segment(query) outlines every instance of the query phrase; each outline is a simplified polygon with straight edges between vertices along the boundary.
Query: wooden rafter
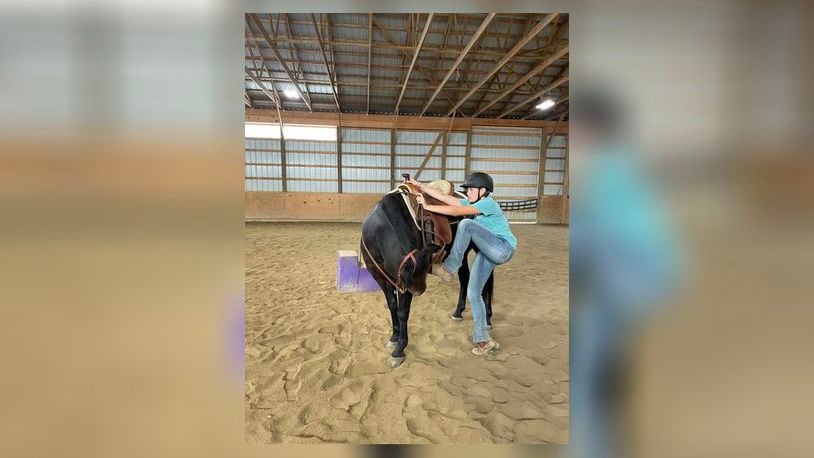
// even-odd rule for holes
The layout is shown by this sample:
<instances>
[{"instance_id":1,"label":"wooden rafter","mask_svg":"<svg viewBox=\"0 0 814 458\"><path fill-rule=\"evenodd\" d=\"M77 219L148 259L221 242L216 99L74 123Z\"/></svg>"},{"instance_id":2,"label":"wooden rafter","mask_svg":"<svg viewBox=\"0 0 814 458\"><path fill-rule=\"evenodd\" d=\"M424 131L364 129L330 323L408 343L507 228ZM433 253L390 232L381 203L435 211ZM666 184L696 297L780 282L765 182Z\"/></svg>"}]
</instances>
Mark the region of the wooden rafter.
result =
<instances>
[{"instance_id":1,"label":"wooden rafter","mask_svg":"<svg viewBox=\"0 0 814 458\"><path fill-rule=\"evenodd\" d=\"M434 24L424 22L428 13L411 13L396 15L358 14L360 22L350 23L341 16L325 14L262 14L246 14L245 101L247 110L270 108L280 102L296 109L307 108L313 114L327 110L342 113L358 112L370 114L381 108L422 117L451 114L458 118L488 116L479 120L501 117L517 120L541 120L545 116L559 116L567 108L568 84L549 92L556 99L555 109L544 112L533 109L531 102L567 73L567 56L556 61L556 54L567 52L568 15L538 14L450 14L434 15ZM283 97L281 87L293 87L300 99ZM375 95L382 90L390 93L379 103ZM337 29L353 29L354 34L337 35ZM545 21L549 23L535 35L533 29ZM319 53L307 55L307 50L318 51L313 45L319 46ZM380 37L374 37L374 28L379 29ZM310 26L297 28L299 23Z\"/></svg>"},{"instance_id":2,"label":"wooden rafter","mask_svg":"<svg viewBox=\"0 0 814 458\"><path fill-rule=\"evenodd\" d=\"M528 92L517 91L514 93L503 99L499 110L496 111L501 112L508 106L512 103L513 98L517 95L526 96L532 93L537 92L537 88L540 87L541 82L548 77L543 73L541 73L536 76L536 79L533 83L527 82L524 83L525 88L527 88ZM559 76L565 74L565 66L562 71L556 76ZM513 70L507 64L507 69Z\"/></svg>"},{"instance_id":3,"label":"wooden rafter","mask_svg":"<svg viewBox=\"0 0 814 458\"><path fill-rule=\"evenodd\" d=\"M550 52L551 45L518 53L515 57L517 60L536 61L540 59L541 55ZM485 47L469 53L474 57L489 58L493 59L504 56L505 52L497 48L489 47ZM349 40L333 39L324 43L329 45L344 46L362 48L367 48L371 45L366 41L357 41ZM427 54L442 54L448 56L457 56L461 49L452 47L443 48L439 47L425 47L424 50ZM374 43L373 46L377 48L398 50L404 52L411 52L415 47L397 43ZM289 44L292 43L313 44L317 43L316 38L304 37L300 37L289 39L283 37L279 37L276 42ZM251 34L246 39L251 42L264 41L264 37ZM373 26L378 28L375 22Z\"/></svg>"},{"instance_id":4,"label":"wooden rafter","mask_svg":"<svg viewBox=\"0 0 814 458\"><path fill-rule=\"evenodd\" d=\"M425 23L425 25L416 47L410 66L407 72L401 92L396 103L394 113L398 115L398 109L407 86L409 78L422 47L433 18L434 13L429 13Z\"/></svg>"},{"instance_id":5,"label":"wooden rafter","mask_svg":"<svg viewBox=\"0 0 814 458\"><path fill-rule=\"evenodd\" d=\"M395 40L389 32L384 24L383 24L377 19L375 15L370 15L373 21L373 25L381 32L385 39L389 43L395 43ZM425 70L421 67L416 65L415 70L420 72L424 74L427 79L433 84L436 85L438 84L433 77L430 71ZM404 49L401 52L403 56L406 56ZM452 102L449 98L445 97L451 104ZM377 43L376 45L377 47L381 44Z\"/></svg>"},{"instance_id":6,"label":"wooden rafter","mask_svg":"<svg viewBox=\"0 0 814 458\"><path fill-rule=\"evenodd\" d=\"M552 82L568 74L569 66L563 66L560 72L552 77L549 81ZM539 110L536 110L536 108L533 104L528 110L527 115L520 119L528 119L536 115L541 114ZM535 85L539 87L541 83L546 76L543 73L535 84ZM509 104L504 104L499 112L504 111ZM565 100L560 100L555 103L555 106L560 103ZM533 93L537 93L536 89Z\"/></svg>"},{"instance_id":7,"label":"wooden rafter","mask_svg":"<svg viewBox=\"0 0 814 458\"><path fill-rule=\"evenodd\" d=\"M278 105L278 101L275 98L265 87L250 71L246 70L246 73L249 77L260 89L275 105Z\"/></svg>"},{"instance_id":8,"label":"wooden rafter","mask_svg":"<svg viewBox=\"0 0 814 458\"><path fill-rule=\"evenodd\" d=\"M330 85L337 109L338 112L341 112L341 108L337 93L336 92L336 87L334 77L332 74L331 69L326 58L324 49L322 45L321 34L320 34L316 19L313 13L311 13L311 17L313 22L313 25L317 34L317 37L320 43L320 54L323 60Z\"/></svg>"},{"instance_id":9,"label":"wooden rafter","mask_svg":"<svg viewBox=\"0 0 814 458\"><path fill-rule=\"evenodd\" d=\"M341 94L340 89L338 83L338 77L336 69L336 64L337 62L333 45L325 44L329 47L331 58L331 63L332 73L334 77L334 83L337 99L341 104ZM331 23L330 19L329 14L323 12L325 20L324 23L325 31L325 35L329 43L332 40L331 29Z\"/></svg>"},{"instance_id":10,"label":"wooden rafter","mask_svg":"<svg viewBox=\"0 0 814 458\"><path fill-rule=\"evenodd\" d=\"M304 67L299 55L296 44L292 42L289 46L288 50L295 63L300 76L304 79L305 75ZM285 21L286 28L286 32L290 40L294 38L293 32L291 28L289 16L287 13L281 13ZM307 96L309 104L311 101L311 92L307 83L303 83L305 90L305 95ZM321 47L318 39L316 44Z\"/></svg>"},{"instance_id":11,"label":"wooden rafter","mask_svg":"<svg viewBox=\"0 0 814 458\"><path fill-rule=\"evenodd\" d=\"M494 78L493 80L488 83L487 90L481 91L482 93L476 105L476 112L480 108L488 92L490 92L492 88L498 79ZM526 36L528 29L532 24L535 18L535 15L530 15L526 21L523 25L521 29L521 36ZM507 68L511 69L507 62Z\"/></svg>"},{"instance_id":12,"label":"wooden rafter","mask_svg":"<svg viewBox=\"0 0 814 458\"><path fill-rule=\"evenodd\" d=\"M508 13L500 13L501 22L509 24L523 24L528 18L529 14L536 14L534 13L520 13L516 14ZM483 13L470 13L472 14L456 13L458 22L463 23L470 23L479 24L483 18ZM357 29L362 30L367 28L366 24L343 22L335 21L333 26L345 29ZM292 18L292 24L311 25L309 20ZM498 36L512 38L517 36L509 32L496 33ZM453 35L461 34L465 36L470 35L462 30L457 30ZM405 28L398 28L394 27L390 29L397 32L404 32ZM431 31L430 34L442 34L442 31Z\"/></svg>"},{"instance_id":13,"label":"wooden rafter","mask_svg":"<svg viewBox=\"0 0 814 458\"><path fill-rule=\"evenodd\" d=\"M535 75L543 71L551 65L569 52L569 46L565 46L565 47L557 51L552 55L536 66L528 71L516 82L510 87L491 100L488 104L475 113L472 117L475 117L511 93Z\"/></svg>"},{"instance_id":14,"label":"wooden rafter","mask_svg":"<svg viewBox=\"0 0 814 458\"><path fill-rule=\"evenodd\" d=\"M261 74L261 69L265 67L265 61L261 59L261 65L264 67L257 68L255 64L254 75L249 69L245 69L246 73L249 77L260 89L276 106L280 103L276 93L273 95L269 92L258 78ZM251 99L248 94L248 92L244 87L244 92L246 95L247 100L251 103ZM274 87L273 82L270 84L272 88ZM249 52L251 56L251 48L249 48ZM258 47L258 53L262 56Z\"/></svg>"},{"instance_id":15,"label":"wooden rafter","mask_svg":"<svg viewBox=\"0 0 814 458\"><path fill-rule=\"evenodd\" d=\"M449 70L430 97L420 112L420 116L423 116L424 114L435 99L443 87L467 55L470 50L479 39L496 15L496 13L489 13L471 38Z\"/></svg>"},{"instance_id":16,"label":"wooden rafter","mask_svg":"<svg viewBox=\"0 0 814 458\"><path fill-rule=\"evenodd\" d=\"M497 117L501 118L510 113L544 95L548 92L556 88L565 83L569 80L569 76L566 74L559 78L543 89L520 102L512 107L501 112Z\"/></svg>"},{"instance_id":17,"label":"wooden rafter","mask_svg":"<svg viewBox=\"0 0 814 458\"><path fill-rule=\"evenodd\" d=\"M295 90L299 95L310 111L313 111L310 101L306 99L301 90L297 78L291 73L268 33L260 21L256 14L251 13L249 16L255 23L255 24L265 39L275 57L278 61L292 84Z\"/></svg>"},{"instance_id":18,"label":"wooden rafter","mask_svg":"<svg viewBox=\"0 0 814 458\"><path fill-rule=\"evenodd\" d=\"M381 77L373 75L371 82L372 87L386 88L391 89L395 88L400 89L402 85L400 81L390 78ZM425 78L419 77L421 71L417 66L414 70L415 75L411 77L411 81L423 84L419 87L413 89L416 91L429 92L433 91L436 87L433 82ZM337 80L336 84L340 86L367 88L367 76L357 76L356 82L349 77L344 81ZM288 80L284 75L268 77L264 74L262 81L288 82ZM323 80L310 79L301 81L307 81L311 86L316 86L320 85L327 86L328 82ZM469 87L447 86L444 91L460 92L469 90ZM483 88L479 91L489 94L497 94L503 92L498 88ZM532 90L525 89L524 91L518 90L515 95L530 95ZM539 87L539 81L533 82L528 86L535 87ZM364 98L367 96L363 93L358 96ZM547 78L550 76L544 75L540 80ZM532 92L538 92L536 88ZM253 68L247 67L250 71ZM407 94L404 99L408 98Z\"/></svg>"},{"instance_id":19,"label":"wooden rafter","mask_svg":"<svg viewBox=\"0 0 814 458\"><path fill-rule=\"evenodd\" d=\"M368 55L367 50L363 53L350 53L342 51L335 51L336 56L347 56L363 62L338 62L330 61L332 68L336 65L340 65L351 67L367 68L366 60ZM303 64L309 64L318 66L322 64L321 59L308 60L304 59L297 61L286 57L285 62L290 66L299 62ZM429 71L442 73L448 70L434 65L431 68L422 66L417 63L415 69L425 73ZM465 71L468 75L479 78L487 74L488 70L480 70L472 68ZM396 65L373 64L373 68L380 68L393 70L407 68L407 63L402 66ZM376 48L379 43L374 42L372 54L372 58L381 57L392 58L394 54L377 52ZM511 62L515 64L521 64L532 65L549 56L552 52L548 52L541 56L535 58L530 62ZM401 51L402 55L406 54L410 57L415 49L411 47L409 51ZM460 65L461 71L468 62L465 62ZM426 44L422 49L422 55L425 54L426 48ZM317 74L314 72L306 72L306 74ZM474 50L469 53L472 58ZM563 45L559 45L554 47L555 49ZM433 80L438 80L433 75ZM497 61L491 60L492 64ZM327 40L322 43L327 44Z\"/></svg>"},{"instance_id":20,"label":"wooden rafter","mask_svg":"<svg viewBox=\"0 0 814 458\"><path fill-rule=\"evenodd\" d=\"M450 27L451 29L453 14L447 15L447 19L441 44L442 49L447 47L447 42L449 35ZM444 64L444 55L439 53L436 68L442 69Z\"/></svg>"},{"instance_id":21,"label":"wooden rafter","mask_svg":"<svg viewBox=\"0 0 814 458\"><path fill-rule=\"evenodd\" d=\"M260 57L261 63L261 68L264 69L269 76L269 84L276 99L279 104L281 109L284 108L282 100L280 96L275 87L274 82L271 78L271 71L264 58L261 50L258 43L256 47L257 52ZM260 77L262 76L262 72L257 72L258 79L262 80Z\"/></svg>"},{"instance_id":22,"label":"wooden rafter","mask_svg":"<svg viewBox=\"0 0 814 458\"><path fill-rule=\"evenodd\" d=\"M502 68L504 64L510 60L524 46L547 26L552 21L559 15L556 12L548 15L517 43L489 72L487 77L481 80L449 110L446 116L450 116L459 107L467 100L490 78Z\"/></svg>"}]
</instances>

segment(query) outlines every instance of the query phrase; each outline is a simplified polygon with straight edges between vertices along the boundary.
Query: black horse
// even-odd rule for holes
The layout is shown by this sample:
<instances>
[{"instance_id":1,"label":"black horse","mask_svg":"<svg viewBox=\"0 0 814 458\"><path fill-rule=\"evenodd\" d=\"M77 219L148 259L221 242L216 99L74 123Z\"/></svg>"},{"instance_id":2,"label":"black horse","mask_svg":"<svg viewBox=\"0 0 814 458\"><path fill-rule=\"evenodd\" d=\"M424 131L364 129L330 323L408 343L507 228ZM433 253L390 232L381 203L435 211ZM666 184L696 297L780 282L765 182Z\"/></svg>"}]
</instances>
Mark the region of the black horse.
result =
<instances>
[{"instance_id":1,"label":"black horse","mask_svg":"<svg viewBox=\"0 0 814 458\"><path fill-rule=\"evenodd\" d=\"M430 270L433 255L443 247L430 243L426 245L423 241L423 235L416 225L400 194L392 193L384 196L362 222L362 236L360 252L372 276L383 290L392 321L392 334L386 346L393 349L389 360L391 367L398 367L405 359L404 350L408 343L408 323L412 298L423 293L426 289L426 277ZM468 265L465 261L458 274L461 284L458 304L453 314L453 319L460 319L465 306L467 286L470 272ZM494 279L491 275L484 288L483 296L487 306L487 321L491 325L491 307ZM447 251L451 248L451 243L445 247ZM457 225L453 224L453 235ZM471 244L467 252L475 247Z\"/></svg>"}]
</instances>

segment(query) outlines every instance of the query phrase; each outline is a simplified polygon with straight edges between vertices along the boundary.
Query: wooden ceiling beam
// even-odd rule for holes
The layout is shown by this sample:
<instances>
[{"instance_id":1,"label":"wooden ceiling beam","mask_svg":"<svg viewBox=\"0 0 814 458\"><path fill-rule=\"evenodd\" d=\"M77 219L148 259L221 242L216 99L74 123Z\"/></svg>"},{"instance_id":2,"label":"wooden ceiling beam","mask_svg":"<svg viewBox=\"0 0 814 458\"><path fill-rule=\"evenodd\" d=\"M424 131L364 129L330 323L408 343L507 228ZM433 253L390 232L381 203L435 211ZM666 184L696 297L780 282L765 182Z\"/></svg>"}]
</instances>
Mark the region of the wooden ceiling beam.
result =
<instances>
[{"instance_id":1,"label":"wooden ceiling beam","mask_svg":"<svg viewBox=\"0 0 814 458\"><path fill-rule=\"evenodd\" d=\"M467 55L471 49L480 38L483 33L492 21L496 15L496 13L489 13L474 34L446 74L422 109L419 115L423 116L424 114L435 99L446 83Z\"/></svg>"},{"instance_id":2,"label":"wooden ceiling beam","mask_svg":"<svg viewBox=\"0 0 814 458\"><path fill-rule=\"evenodd\" d=\"M449 70L444 68L440 68L432 64L428 67L420 64L419 62L427 60L422 56L418 60L414 69L426 74L428 72L435 72ZM363 62L336 62L328 61L332 68L338 65L342 67L346 67L367 68L368 64ZM472 77L473 80L477 80L483 75L489 73L485 70L469 69L462 72ZM372 64L372 68L391 70L405 70L408 66L376 64ZM323 64L321 60L305 60L299 61L303 64L318 66ZM252 56L246 56L245 61L260 60L260 57ZM292 60L284 60L288 65L298 62ZM313 75L321 73L308 71L304 73ZM431 81L437 82L434 76ZM282 72L282 70L274 70L272 71ZM393 58L396 56L388 56L387 57Z\"/></svg>"},{"instance_id":3,"label":"wooden ceiling beam","mask_svg":"<svg viewBox=\"0 0 814 458\"><path fill-rule=\"evenodd\" d=\"M332 74L331 69L328 63L322 43L321 37L315 16L311 13L312 22L316 32L317 33L317 37L320 43L320 53L324 63L328 77L331 89L336 105L338 112L341 112L341 108L339 100L336 91L336 86L334 77Z\"/></svg>"},{"instance_id":4,"label":"wooden ceiling beam","mask_svg":"<svg viewBox=\"0 0 814 458\"><path fill-rule=\"evenodd\" d=\"M252 73L247 70L246 73L249 77L260 89L277 107L278 101L268 91L265 87Z\"/></svg>"},{"instance_id":5,"label":"wooden ceiling beam","mask_svg":"<svg viewBox=\"0 0 814 458\"><path fill-rule=\"evenodd\" d=\"M479 24L482 20L482 15L469 15L450 13L451 14L436 13L436 20L440 17L450 18L454 16L461 19L461 23L465 24L470 23ZM522 20L520 17L510 18L506 13L502 13L497 19L502 25L515 24L523 24L527 19L527 14L524 13ZM333 25L338 28L363 30L367 28L367 25L355 23L339 22L334 21ZM490 36L505 38L515 38L517 35L507 32L491 32ZM450 34L455 35L461 35L465 37L469 35L465 28L459 30L455 30ZM310 25L310 21L304 20L291 19L291 24ZM393 27L388 28L394 32L407 32L409 28ZM431 30L428 35L442 35L442 31L435 31ZM380 16L385 16L389 13L379 13Z\"/></svg>"},{"instance_id":6,"label":"wooden ceiling beam","mask_svg":"<svg viewBox=\"0 0 814 458\"><path fill-rule=\"evenodd\" d=\"M398 116L390 114L383 115L358 113L342 113L341 118L342 127L415 129L445 131L450 130L455 131L468 130L473 125L504 127L527 127L552 129L557 122L539 120L497 119L484 118L480 119L456 117L452 119L440 117ZM340 115L331 111L310 113L302 109L301 111L282 111L283 121L287 124L338 125ZM278 115L275 110L265 109L245 109L244 119L249 122L267 122L274 123L278 122ZM564 124L558 129L557 133L567 133L568 125Z\"/></svg>"},{"instance_id":7,"label":"wooden ceiling beam","mask_svg":"<svg viewBox=\"0 0 814 458\"><path fill-rule=\"evenodd\" d=\"M531 78L537 74L547 69L550 65L569 53L569 46L565 46L565 47L557 51L538 65L531 69L510 87L491 100L488 104L472 115L476 117L481 113L514 91Z\"/></svg>"},{"instance_id":8,"label":"wooden ceiling beam","mask_svg":"<svg viewBox=\"0 0 814 458\"><path fill-rule=\"evenodd\" d=\"M293 84L295 90L311 112L313 110L310 101L306 99L300 88L297 78L291 73L273 42L271 37L261 23L256 14L252 13L248 15L255 24L265 39L268 45L275 57L279 62L291 83Z\"/></svg>"},{"instance_id":9,"label":"wooden ceiling beam","mask_svg":"<svg viewBox=\"0 0 814 458\"><path fill-rule=\"evenodd\" d=\"M558 79L566 75L568 72L569 67L564 65L560 72L551 78L550 82L556 81ZM526 116L521 119L526 119L540 113L533 104L528 110ZM545 76L540 74L540 77L535 84L539 88L540 84ZM506 109L510 104L505 102L499 111L499 113ZM539 92L535 90L524 96L527 96ZM506 99L506 102L509 102L509 99Z\"/></svg>"},{"instance_id":10,"label":"wooden ceiling beam","mask_svg":"<svg viewBox=\"0 0 814 458\"><path fill-rule=\"evenodd\" d=\"M512 48L490 71L487 77L480 81L450 109L446 116L450 116L459 107L475 93L484 83L502 68L504 64L510 60L524 46L547 26L552 21L558 17L558 13L553 13L548 15L541 21Z\"/></svg>"},{"instance_id":11,"label":"wooden ceiling beam","mask_svg":"<svg viewBox=\"0 0 814 458\"><path fill-rule=\"evenodd\" d=\"M278 95L275 90L274 95L270 94L260 80L262 73L261 69L265 69L265 60L261 58L261 67L258 69L255 63L254 73L253 75L249 69L245 69L246 73L249 77L260 89L275 105L275 108L280 103ZM248 91L244 88L247 97L251 102L251 99L248 95ZM273 81L269 83L273 90L274 88ZM249 52L251 55L251 48L249 48Z\"/></svg>"},{"instance_id":12,"label":"wooden ceiling beam","mask_svg":"<svg viewBox=\"0 0 814 458\"><path fill-rule=\"evenodd\" d=\"M398 109L407 86L409 79L418 56L420 52L431 24L434 14L435 13L429 13L425 23L425 25L416 47L411 63L406 75L401 92L396 103L394 114L398 114Z\"/></svg>"},{"instance_id":13,"label":"wooden ceiling beam","mask_svg":"<svg viewBox=\"0 0 814 458\"><path fill-rule=\"evenodd\" d=\"M371 87L382 89L400 89L403 85L395 80L375 77L371 79ZM435 90L435 86L430 85L431 82L423 78L416 78L414 77L410 79L414 82L427 83L419 87L413 87L412 91L417 92L427 92ZM368 84L365 80L357 82L345 80L335 82L338 86L367 88ZM261 81L268 82L288 82L287 78L283 77L276 77L270 78L266 76L258 77ZM304 80L313 86L327 86L329 82L321 80ZM450 86L445 88L445 91L460 92L469 90L469 87L458 87ZM489 94L497 94L502 90L487 88L480 91ZM529 91L517 92L515 95L527 96L533 93ZM366 98L366 92L359 95ZM405 94L405 99L409 96ZM250 67L246 69L252 70ZM386 81L393 81L389 83Z\"/></svg>"},{"instance_id":14,"label":"wooden ceiling beam","mask_svg":"<svg viewBox=\"0 0 814 458\"><path fill-rule=\"evenodd\" d=\"M544 95L551 90L565 83L569 80L569 75L566 74L553 82L545 88L538 92L525 99L519 103L510 108L503 111L496 117L502 118L508 114Z\"/></svg>"},{"instance_id":15,"label":"wooden ceiling beam","mask_svg":"<svg viewBox=\"0 0 814 458\"><path fill-rule=\"evenodd\" d=\"M481 90L482 93L476 105L476 111L480 108L488 92L490 92L495 83L498 82L498 78L494 78L487 87L487 90ZM536 15L531 14L526 21L522 26L520 31L522 36L526 35L530 26L531 26L534 20ZM511 69L507 64L507 68Z\"/></svg>"},{"instance_id":16,"label":"wooden ceiling beam","mask_svg":"<svg viewBox=\"0 0 814 458\"><path fill-rule=\"evenodd\" d=\"M296 44L292 43L288 50L295 63L300 76L304 79L305 75L304 67L298 52ZM285 21L287 35L290 39L294 39L293 30L292 32L288 13L281 13ZM308 98L308 102L311 103L311 92L308 84L304 82L305 94ZM319 40L317 40L317 44L319 47Z\"/></svg>"},{"instance_id":17,"label":"wooden ceiling beam","mask_svg":"<svg viewBox=\"0 0 814 458\"><path fill-rule=\"evenodd\" d=\"M389 43L395 43L394 38L389 33L384 25L377 19L375 15L371 15L372 20L375 27L381 32L385 39ZM430 71L426 71L419 66L415 66L415 69L418 70L425 75L425 76L432 84L436 85L438 84L433 77ZM448 97L445 97L448 102L453 103ZM375 46L379 46L378 42ZM402 51L403 56L405 51Z\"/></svg>"},{"instance_id":18,"label":"wooden ceiling beam","mask_svg":"<svg viewBox=\"0 0 814 458\"><path fill-rule=\"evenodd\" d=\"M501 52L500 48L493 48L489 47L470 52L470 56L477 57L495 58L504 56L505 51ZM540 48L532 49L519 53L515 57L516 59L539 60L540 56L539 53L550 49L549 45ZM371 45L366 41L357 41L333 39L325 43L329 45L344 46L367 48ZM457 48L425 47L424 52L429 54L438 53L450 56L457 56L461 49ZM304 37L300 37L289 39L280 36L276 41L279 44L303 43L312 44L317 44L316 38ZM390 49L409 52L413 50L413 46L394 43L394 44L376 43L372 46L384 49ZM248 42L265 41L264 37L251 34L246 38ZM376 28L382 30L378 27L376 22L373 23ZM490 31L486 36L492 36Z\"/></svg>"}]
</instances>

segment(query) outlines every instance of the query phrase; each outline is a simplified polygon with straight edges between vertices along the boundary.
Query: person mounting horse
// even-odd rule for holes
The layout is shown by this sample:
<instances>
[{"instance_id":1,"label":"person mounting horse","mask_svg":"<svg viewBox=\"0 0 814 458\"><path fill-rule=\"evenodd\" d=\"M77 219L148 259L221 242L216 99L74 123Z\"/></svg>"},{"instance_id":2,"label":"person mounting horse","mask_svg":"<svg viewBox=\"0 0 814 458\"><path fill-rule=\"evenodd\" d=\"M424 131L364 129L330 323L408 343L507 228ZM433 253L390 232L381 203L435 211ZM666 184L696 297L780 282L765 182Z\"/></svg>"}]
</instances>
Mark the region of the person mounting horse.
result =
<instances>
[{"instance_id":1,"label":"person mounting horse","mask_svg":"<svg viewBox=\"0 0 814 458\"><path fill-rule=\"evenodd\" d=\"M452 216L474 216L474 219L464 219L459 222L454 242L448 256L439 269L433 269L433 273L448 281L457 273L466 259L466 254L472 243L478 248L468 282L467 295L471 304L474 323L472 337L473 344L472 353L478 356L484 356L490 352L499 349L499 344L490 337L482 292L487 280L493 273L496 266L507 262L514 256L517 242L499 205L490 195L494 188L492 176L482 172L475 172L470 175L461 186L466 190L466 198L460 199L442 194L413 180L409 182L435 199L439 200L448 205L434 205L422 196L416 198L426 211Z\"/></svg>"}]
</instances>

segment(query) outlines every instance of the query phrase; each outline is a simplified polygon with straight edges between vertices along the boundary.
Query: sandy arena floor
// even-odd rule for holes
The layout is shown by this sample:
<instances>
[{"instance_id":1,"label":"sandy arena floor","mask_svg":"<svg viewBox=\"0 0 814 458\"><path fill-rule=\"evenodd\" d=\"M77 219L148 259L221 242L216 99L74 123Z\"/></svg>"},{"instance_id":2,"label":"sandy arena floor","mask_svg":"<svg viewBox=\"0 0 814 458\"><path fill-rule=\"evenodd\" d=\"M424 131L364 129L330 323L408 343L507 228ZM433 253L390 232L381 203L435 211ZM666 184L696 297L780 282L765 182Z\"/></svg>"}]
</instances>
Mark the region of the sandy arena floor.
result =
<instances>
[{"instance_id":1,"label":"sandy arena floor","mask_svg":"<svg viewBox=\"0 0 814 458\"><path fill-rule=\"evenodd\" d=\"M510 262L497 268L492 337L501 343L501 350L483 359L470 354L471 316L468 303L462 323L449 318L457 300L457 283L442 284L430 275L427 292L413 300L409 328L410 337L405 364L393 370L387 365L390 319L382 293L339 294L335 289L336 250L358 250L360 231L359 223L258 223L246 225L246 357L245 366L246 438L253 443L302 443L325 442L376 443L567 443L568 439L568 227L513 225L520 249Z\"/></svg>"}]
</instances>

